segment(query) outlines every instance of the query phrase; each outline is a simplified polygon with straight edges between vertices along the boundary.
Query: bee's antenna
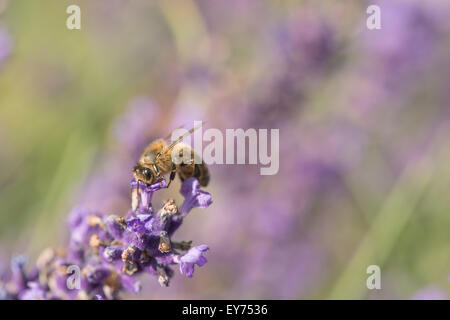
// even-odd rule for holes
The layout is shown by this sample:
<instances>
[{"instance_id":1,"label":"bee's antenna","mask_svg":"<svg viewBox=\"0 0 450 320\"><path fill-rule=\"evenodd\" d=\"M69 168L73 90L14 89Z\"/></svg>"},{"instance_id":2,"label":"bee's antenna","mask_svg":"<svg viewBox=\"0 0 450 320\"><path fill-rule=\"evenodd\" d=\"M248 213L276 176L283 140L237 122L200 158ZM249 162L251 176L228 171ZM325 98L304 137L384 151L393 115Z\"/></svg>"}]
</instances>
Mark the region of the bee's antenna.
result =
<instances>
[{"instance_id":1,"label":"bee's antenna","mask_svg":"<svg viewBox=\"0 0 450 320\"><path fill-rule=\"evenodd\" d=\"M173 132L171 133L164 138L164 140L169 140L171 137ZM185 127L186 124L182 124L184 125L181 125L174 130L173 131L180 129L184 127Z\"/></svg>"}]
</instances>

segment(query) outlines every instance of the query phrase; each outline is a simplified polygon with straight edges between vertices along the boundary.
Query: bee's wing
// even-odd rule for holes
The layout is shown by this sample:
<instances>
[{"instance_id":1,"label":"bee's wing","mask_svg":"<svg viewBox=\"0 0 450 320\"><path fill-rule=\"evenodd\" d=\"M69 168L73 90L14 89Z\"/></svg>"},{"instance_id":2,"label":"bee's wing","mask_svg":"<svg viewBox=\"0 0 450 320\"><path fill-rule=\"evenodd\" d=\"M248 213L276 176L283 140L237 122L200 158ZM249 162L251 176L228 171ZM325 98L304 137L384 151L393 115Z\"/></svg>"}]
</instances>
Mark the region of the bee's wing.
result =
<instances>
[{"instance_id":1,"label":"bee's wing","mask_svg":"<svg viewBox=\"0 0 450 320\"><path fill-rule=\"evenodd\" d=\"M202 122L202 123L189 130L189 131L184 134L180 136L174 141L164 149L165 150L156 156L158 157L171 151L181 140L190 135L195 131L201 127L202 127L204 122Z\"/></svg>"},{"instance_id":2,"label":"bee's wing","mask_svg":"<svg viewBox=\"0 0 450 320\"><path fill-rule=\"evenodd\" d=\"M140 159L141 164L154 164L159 154L161 154L164 150L166 145L167 145L163 139L159 139L154 141L146 147L141 156Z\"/></svg>"}]
</instances>

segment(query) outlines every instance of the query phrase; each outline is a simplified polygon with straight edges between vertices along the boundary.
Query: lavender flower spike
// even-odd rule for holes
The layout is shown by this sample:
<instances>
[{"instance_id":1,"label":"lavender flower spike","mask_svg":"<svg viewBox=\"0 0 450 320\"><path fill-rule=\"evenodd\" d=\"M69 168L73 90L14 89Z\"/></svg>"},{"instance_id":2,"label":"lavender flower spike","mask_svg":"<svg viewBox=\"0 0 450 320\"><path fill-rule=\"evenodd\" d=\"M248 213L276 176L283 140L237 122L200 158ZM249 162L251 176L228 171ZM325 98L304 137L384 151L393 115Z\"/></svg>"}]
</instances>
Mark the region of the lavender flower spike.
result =
<instances>
[{"instance_id":1,"label":"lavender flower spike","mask_svg":"<svg viewBox=\"0 0 450 320\"><path fill-rule=\"evenodd\" d=\"M137 294L142 287L136 276L147 273L156 276L161 286L168 286L173 273L172 266L180 264L180 273L192 278L194 265L203 266L207 261L203 255L209 248L205 245L191 247L191 241L172 242L174 232L181 224L188 212L195 207L205 208L212 203L210 194L200 189L198 181L193 177L183 182L180 192L186 198L179 211L174 199L166 201L160 210L154 210L151 201L153 193L167 186L164 179L150 186L134 180L131 181L132 207L126 216L107 216L79 207L74 209L70 215L68 224L70 235L69 242L64 250L56 251L49 248L42 253L33 269L28 273L25 268L25 259L21 257L13 259L10 272L0 279L0 299L118 299L123 290ZM72 272L78 268L78 274Z\"/></svg>"}]
</instances>

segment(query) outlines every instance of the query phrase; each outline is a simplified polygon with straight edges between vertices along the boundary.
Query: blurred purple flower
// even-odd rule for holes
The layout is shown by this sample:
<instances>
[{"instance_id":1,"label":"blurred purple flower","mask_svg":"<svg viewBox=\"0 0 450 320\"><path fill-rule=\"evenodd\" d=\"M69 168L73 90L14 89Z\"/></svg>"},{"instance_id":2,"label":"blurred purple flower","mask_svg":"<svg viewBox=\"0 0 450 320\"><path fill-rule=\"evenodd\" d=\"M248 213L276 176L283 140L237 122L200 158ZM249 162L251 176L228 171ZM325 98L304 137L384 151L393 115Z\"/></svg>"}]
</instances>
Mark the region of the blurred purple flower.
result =
<instances>
[{"instance_id":1,"label":"blurred purple flower","mask_svg":"<svg viewBox=\"0 0 450 320\"><path fill-rule=\"evenodd\" d=\"M414 87L413 82L417 81L417 75L433 62L435 49L443 38L445 26L447 24L445 15L441 15L443 10L449 12L450 7L443 8L436 2L429 2L402 0L397 1L381 0L375 3L380 6L382 14L382 28L376 31L364 29L358 40L361 46L359 54L365 56L360 62L352 60L350 68L354 71L347 82L351 84L349 91L351 110L365 122L373 120L370 114L383 105L395 105L395 101L399 98L404 98L407 90Z\"/></svg>"},{"instance_id":2,"label":"blurred purple flower","mask_svg":"<svg viewBox=\"0 0 450 320\"><path fill-rule=\"evenodd\" d=\"M305 10L301 10L291 18L281 22L271 31L268 51L272 53L272 57L269 80L263 79L256 85L255 94L247 108L243 110L247 121L246 125L252 127L270 127L275 128L280 126L280 122L288 119L299 108L305 97L306 91L313 80L320 76L327 67L337 48L336 43L336 32L328 22L316 12ZM260 90L262 85L265 90Z\"/></svg>"},{"instance_id":3,"label":"blurred purple flower","mask_svg":"<svg viewBox=\"0 0 450 320\"><path fill-rule=\"evenodd\" d=\"M434 46L438 44L440 22L438 12L438 7L431 5L424 4L423 2L404 0L396 1L383 0L376 2L380 7L382 14L382 28L375 32L366 30L364 35L363 42L367 54L369 55L368 60L373 71L377 70L377 74L385 76L384 81L393 82L389 85L394 85L398 80L407 74L418 71L425 64L429 63Z\"/></svg>"}]
</instances>

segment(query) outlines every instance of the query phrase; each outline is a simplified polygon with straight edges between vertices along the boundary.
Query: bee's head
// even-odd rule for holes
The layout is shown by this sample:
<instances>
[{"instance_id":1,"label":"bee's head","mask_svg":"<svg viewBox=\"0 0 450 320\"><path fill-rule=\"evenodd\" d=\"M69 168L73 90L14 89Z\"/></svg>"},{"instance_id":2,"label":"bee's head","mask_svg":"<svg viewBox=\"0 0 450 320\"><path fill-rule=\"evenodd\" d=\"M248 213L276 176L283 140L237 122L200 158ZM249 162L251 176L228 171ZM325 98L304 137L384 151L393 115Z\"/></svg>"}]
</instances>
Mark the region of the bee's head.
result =
<instances>
[{"instance_id":1,"label":"bee's head","mask_svg":"<svg viewBox=\"0 0 450 320\"><path fill-rule=\"evenodd\" d=\"M137 164L133 169L133 174L136 180L139 180L144 182L148 184L152 184L154 181L154 177L153 173L150 169L139 164Z\"/></svg>"}]
</instances>

